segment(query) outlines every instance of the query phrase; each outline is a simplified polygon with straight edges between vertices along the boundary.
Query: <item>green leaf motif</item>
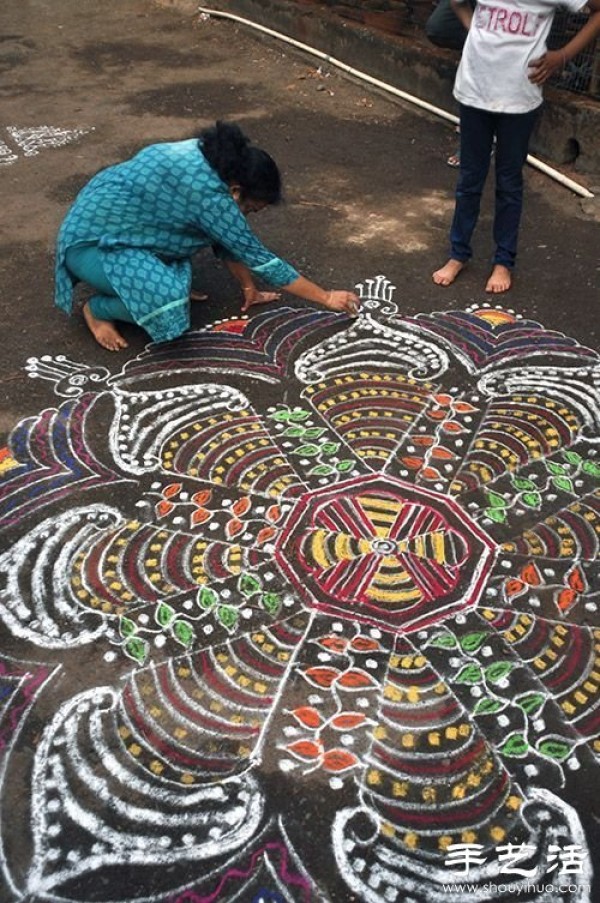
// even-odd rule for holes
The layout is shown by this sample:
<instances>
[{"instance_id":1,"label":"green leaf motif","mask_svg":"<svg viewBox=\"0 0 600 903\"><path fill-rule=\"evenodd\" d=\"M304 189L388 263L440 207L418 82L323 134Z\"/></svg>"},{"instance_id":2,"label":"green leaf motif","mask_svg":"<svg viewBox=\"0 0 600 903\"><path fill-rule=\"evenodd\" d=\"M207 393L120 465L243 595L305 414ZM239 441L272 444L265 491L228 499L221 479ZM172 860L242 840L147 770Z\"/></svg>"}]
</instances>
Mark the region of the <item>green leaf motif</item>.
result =
<instances>
[{"instance_id":1,"label":"green leaf motif","mask_svg":"<svg viewBox=\"0 0 600 903\"><path fill-rule=\"evenodd\" d=\"M600 466L595 462L591 460L585 460L582 465L582 470L588 475L595 477L600 477Z\"/></svg>"},{"instance_id":2,"label":"green leaf motif","mask_svg":"<svg viewBox=\"0 0 600 903\"><path fill-rule=\"evenodd\" d=\"M279 594L272 592L266 592L261 597L261 604L270 615L275 616L281 608L282 600Z\"/></svg>"},{"instance_id":3,"label":"green leaf motif","mask_svg":"<svg viewBox=\"0 0 600 903\"><path fill-rule=\"evenodd\" d=\"M540 508L542 504L542 498L539 492L527 492L522 495L521 500L526 506L533 508Z\"/></svg>"},{"instance_id":4,"label":"green leaf motif","mask_svg":"<svg viewBox=\"0 0 600 903\"><path fill-rule=\"evenodd\" d=\"M546 461L545 463L547 471L554 475L559 476L563 475L568 472L568 471L565 465L550 461Z\"/></svg>"},{"instance_id":5,"label":"green leaf motif","mask_svg":"<svg viewBox=\"0 0 600 903\"><path fill-rule=\"evenodd\" d=\"M300 426L295 426L291 425L285 429L282 435L285 437L297 437L304 436L307 431L304 427Z\"/></svg>"},{"instance_id":6,"label":"green leaf motif","mask_svg":"<svg viewBox=\"0 0 600 903\"><path fill-rule=\"evenodd\" d=\"M459 673L456 675L455 679L458 683L462 683L470 685L480 684L484 676L482 670L478 665L470 664L461 669Z\"/></svg>"},{"instance_id":7,"label":"green leaf motif","mask_svg":"<svg viewBox=\"0 0 600 903\"><path fill-rule=\"evenodd\" d=\"M119 631L121 636L126 639L136 633L137 627L134 621L122 615L119 620Z\"/></svg>"},{"instance_id":8,"label":"green leaf motif","mask_svg":"<svg viewBox=\"0 0 600 903\"><path fill-rule=\"evenodd\" d=\"M497 508L486 508L485 511L486 516L495 522L502 523L506 522L507 518L507 514L505 509Z\"/></svg>"},{"instance_id":9,"label":"green leaf motif","mask_svg":"<svg viewBox=\"0 0 600 903\"><path fill-rule=\"evenodd\" d=\"M237 624L239 617L239 613L237 609L231 606L220 605L217 611L217 617L221 624L229 631L233 631Z\"/></svg>"},{"instance_id":10,"label":"green leaf motif","mask_svg":"<svg viewBox=\"0 0 600 903\"><path fill-rule=\"evenodd\" d=\"M289 420L291 416L289 409L283 409L285 410L280 410L271 415L270 414L271 418L279 422L284 422Z\"/></svg>"},{"instance_id":11,"label":"green leaf motif","mask_svg":"<svg viewBox=\"0 0 600 903\"><path fill-rule=\"evenodd\" d=\"M572 745L566 742L561 740L546 739L538 742L536 747L539 753L547 757L557 761L562 761L570 755L572 750Z\"/></svg>"},{"instance_id":12,"label":"green leaf motif","mask_svg":"<svg viewBox=\"0 0 600 903\"><path fill-rule=\"evenodd\" d=\"M490 491L486 493L489 504L493 508L502 508L506 507L507 503L503 496L495 492Z\"/></svg>"},{"instance_id":13,"label":"green leaf motif","mask_svg":"<svg viewBox=\"0 0 600 903\"><path fill-rule=\"evenodd\" d=\"M350 459L343 459L337 463L336 467L338 471L343 473L352 470L355 466L355 462Z\"/></svg>"},{"instance_id":14,"label":"green leaf motif","mask_svg":"<svg viewBox=\"0 0 600 903\"><path fill-rule=\"evenodd\" d=\"M130 637L123 647L126 654L140 664L144 664L147 659L149 652L149 644L145 639L138 637Z\"/></svg>"},{"instance_id":15,"label":"green leaf motif","mask_svg":"<svg viewBox=\"0 0 600 903\"><path fill-rule=\"evenodd\" d=\"M493 714L501 710L506 707L507 703L501 700L495 699L491 697L486 697L479 700L473 712L474 715L480 715Z\"/></svg>"},{"instance_id":16,"label":"green leaf motif","mask_svg":"<svg viewBox=\"0 0 600 903\"><path fill-rule=\"evenodd\" d=\"M538 713L544 705L546 698L543 694L532 692L533 693L528 693L516 699L515 702L527 715L532 716Z\"/></svg>"},{"instance_id":17,"label":"green leaf motif","mask_svg":"<svg viewBox=\"0 0 600 903\"><path fill-rule=\"evenodd\" d=\"M247 573L243 573L240 577L238 583L238 589L244 596L249 597L262 590L262 582L259 578Z\"/></svg>"},{"instance_id":18,"label":"green leaf motif","mask_svg":"<svg viewBox=\"0 0 600 903\"><path fill-rule=\"evenodd\" d=\"M315 475L326 476L331 474L335 472L335 469L329 465L325 464L320 464L313 468L309 471L309 475Z\"/></svg>"},{"instance_id":19,"label":"green leaf motif","mask_svg":"<svg viewBox=\"0 0 600 903\"><path fill-rule=\"evenodd\" d=\"M575 452L570 450L563 452L563 456L569 463L576 466L581 464L583 460L582 456Z\"/></svg>"},{"instance_id":20,"label":"green leaf motif","mask_svg":"<svg viewBox=\"0 0 600 903\"><path fill-rule=\"evenodd\" d=\"M300 446L291 453L301 456L305 456L309 457L318 455L320 451L320 446L312 444L307 444Z\"/></svg>"},{"instance_id":21,"label":"green leaf motif","mask_svg":"<svg viewBox=\"0 0 600 903\"><path fill-rule=\"evenodd\" d=\"M513 669L514 665L510 662L497 662L485 668L485 676L488 681L493 684L497 683L504 679Z\"/></svg>"},{"instance_id":22,"label":"green leaf motif","mask_svg":"<svg viewBox=\"0 0 600 903\"><path fill-rule=\"evenodd\" d=\"M572 480L565 476L553 476L552 481L553 485L558 489L567 492L571 494L575 494L574 486Z\"/></svg>"},{"instance_id":23,"label":"green leaf motif","mask_svg":"<svg viewBox=\"0 0 600 903\"><path fill-rule=\"evenodd\" d=\"M440 634L434 637L427 645L432 647L449 649L456 648L458 645L457 639L450 633L443 633L445 634Z\"/></svg>"},{"instance_id":24,"label":"green leaf motif","mask_svg":"<svg viewBox=\"0 0 600 903\"><path fill-rule=\"evenodd\" d=\"M197 597L197 603L199 607L206 611L210 611L219 600L219 595L212 589L206 586L202 586L198 592Z\"/></svg>"},{"instance_id":25,"label":"green leaf motif","mask_svg":"<svg viewBox=\"0 0 600 903\"><path fill-rule=\"evenodd\" d=\"M165 628L172 622L175 617L176 613L174 608L166 603L161 602L155 612L155 619L157 623L161 628Z\"/></svg>"},{"instance_id":26,"label":"green leaf motif","mask_svg":"<svg viewBox=\"0 0 600 903\"><path fill-rule=\"evenodd\" d=\"M310 412L299 409L296 409L290 413L289 419L295 422L304 421L310 417Z\"/></svg>"},{"instance_id":27,"label":"green leaf motif","mask_svg":"<svg viewBox=\"0 0 600 903\"><path fill-rule=\"evenodd\" d=\"M186 647L190 647L195 639L195 632L192 626L189 622L182 619L177 619L172 626L173 637L182 645Z\"/></svg>"},{"instance_id":28,"label":"green leaf motif","mask_svg":"<svg viewBox=\"0 0 600 903\"><path fill-rule=\"evenodd\" d=\"M305 428L304 431L306 438L313 439L317 439L325 432L325 428L313 427Z\"/></svg>"},{"instance_id":29,"label":"green leaf motif","mask_svg":"<svg viewBox=\"0 0 600 903\"><path fill-rule=\"evenodd\" d=\"M513 487L520 491L533 490L534 492L537 488L535 482L529 479L520 477L517 477L512 480Z\"/></svg>"},{"instance_id":30,"label":"green leaf motif","mask_svg":"<svg viewBox=\"0 0 600 903\"><path fill-rule=\"evenodd\" d=\"M525 736L520 733L514 733L509 735L504 742L498 749L501 754L508 757L523 757L527 755L530 749L529 744Z\"/></svg>"},{"instance_id":31,"label":"green leaf motif","mask_svg":"<svg viewBox=\"0 0 600 903\"><path fill-rule=\"evenodd\" d=\"M330 442L326 442L321 445L321 452L328 455L333 455L339 451L340 443Z\"/></svg>"},{"instance_id":32,"label":"green leaf motif","mask_svg":"<svg viewBox=\"0 0 600 903\"><path fill-rule=\"evenodd\" d=\"M461 648L464 652L472 654L478 650L485 640L487 636L487 632L475 632L466 635L460 639L460 644Z\"/></svg>"}]
</instances>

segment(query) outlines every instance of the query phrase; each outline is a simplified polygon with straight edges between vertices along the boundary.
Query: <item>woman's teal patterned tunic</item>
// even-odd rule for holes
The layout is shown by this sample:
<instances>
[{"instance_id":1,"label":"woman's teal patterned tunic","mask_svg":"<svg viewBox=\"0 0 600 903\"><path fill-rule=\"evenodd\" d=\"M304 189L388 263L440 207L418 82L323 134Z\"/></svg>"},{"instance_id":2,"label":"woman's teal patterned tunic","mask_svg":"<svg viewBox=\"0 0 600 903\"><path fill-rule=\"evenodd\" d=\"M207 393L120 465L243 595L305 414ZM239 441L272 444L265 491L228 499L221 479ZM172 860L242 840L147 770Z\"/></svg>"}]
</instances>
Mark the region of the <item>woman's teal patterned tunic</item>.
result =
<instances>
[{"instance_id":1,"label":"woman's teal patterned tunic","mask_svg":"<svg viewBox=\"0 0 600 903\"><path fill-rule=\"evenodd\" d=\"M288 285L300 275L294 268L267 249L252 232L226 185L206 160L196 139L152 145L144 149L131 159L101 171L82 189L63 221L57 240L55 303L68 313L72 310L74 285L77 281L64 264L68 247L84 244L98 244L105 273L114 290L136 322L146 330L154 341L165 341L178 336L190 326L189 301L192 274L191 256L201 248L213 245L219 256L242 262L256 275L275 287Z\"/></svg>"}]
</instances>

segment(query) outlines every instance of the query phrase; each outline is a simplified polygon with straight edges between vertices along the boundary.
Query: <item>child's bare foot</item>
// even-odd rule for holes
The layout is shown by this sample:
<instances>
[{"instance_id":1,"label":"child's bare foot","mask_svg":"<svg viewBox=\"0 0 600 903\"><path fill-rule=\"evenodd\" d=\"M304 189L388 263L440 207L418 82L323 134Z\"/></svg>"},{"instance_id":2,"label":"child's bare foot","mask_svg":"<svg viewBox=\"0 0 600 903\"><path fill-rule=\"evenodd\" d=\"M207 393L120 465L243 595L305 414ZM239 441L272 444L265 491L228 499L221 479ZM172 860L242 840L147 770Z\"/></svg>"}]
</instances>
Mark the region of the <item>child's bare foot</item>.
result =
<instances>
[{"instance_id":1,"label":"child's bare foot","mask_svg":"<svg viewBox=\"0 0 600 903\"><path fill-rule=\"evenodd\" d=\"M464 267L465 263L456 259L450 258L444 266L433 273L432 276L433 281L438 285L446 287L452 284Z\"/></svg>"},{"instance_id":2,"label":"child's bare foot","mask_svg":"<svg viewBox=\"0 0 600 903\"><path fill-rule=\"evenodd\" d=\"M512 274L510 269L497 263L493 268L492 272L487 282L485 291L489 293L502 293L507 291L511 288L512 282Z\"/></svg>"},{"instance_id":3,"label":"child's bare foot","mask_svg":"<svg viewBox=\"0 0 600 903\"><path fill-rule=\"evenodd\" d=\"M83 314L87 325L97 342L106 349L112 351L118 351L128 347L128 343L118 331L111 321L103 320L95 317L92 313L89 306L89 302L86 302L83 308Z\"/></svg>"}]
</instances>

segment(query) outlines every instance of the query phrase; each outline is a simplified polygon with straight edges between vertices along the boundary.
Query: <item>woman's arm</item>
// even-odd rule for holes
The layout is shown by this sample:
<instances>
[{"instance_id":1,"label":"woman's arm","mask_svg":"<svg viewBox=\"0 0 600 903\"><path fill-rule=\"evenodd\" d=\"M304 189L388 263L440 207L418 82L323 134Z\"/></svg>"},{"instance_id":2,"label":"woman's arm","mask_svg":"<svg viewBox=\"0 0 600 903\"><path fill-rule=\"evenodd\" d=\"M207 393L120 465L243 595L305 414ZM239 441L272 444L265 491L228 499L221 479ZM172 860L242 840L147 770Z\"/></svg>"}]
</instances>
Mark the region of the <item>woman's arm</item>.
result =
<instances>
[{"instance_id":1,"label":"woman's arm","mask_svg":"<svg viewBox=\"0 0 600 903\"><path fill-rule=\"evenodd\" d=\"M317 303L329 309L337 311L344 311L351 315L357 315L360 303L358 296L351 292L340 290L327 291L300 274L294 281L283 287L286 291L305 300ZM267 292L259 290L255 285L251 271L244 264L226 259L225 263L232 274L240 284L244 297L242 312L246 312L253 305L279 300L281 296L280 292Z\"/></svg>"},{"instance_id":2,"label":"woman's arm","mask_svg":"<svg viewBox=\"0 0 600 903\"><path fill-rule=\"evenodd\" d=\"M464 0L451 0L451 6L454 12L457 16L466 30L468 31L470 28L473 16L473 10L470 4Z\"/></svg>"},{"instance_id":3,"label":"woman's arm","mask_svg":"<svg viewBox=\"0 0 600 903\"><path fill-rule=\"evenodd\" d=\"M354 316L358 314L360 303L360 299L355 293L342 290L325 290L305 277L300 275L296 280L285 286L285 290L296 296L319 304L331 310L345 312Z\"/></svg>"},{"instance_id":4,"label":"woman's arm","mask_svg":"<svg viewBox=\"0 0 600 903\"><path fill-rule=\"evenodd\" d=\"M529 79L532 83L541 85L556 71L564 68L567 62L579 53L600 34L600 0L588 0L587 6L591 13L587 21L568 43L561 49L547 52L543 55L530 63L530 70Z\"/></svg>"}]
</instances>

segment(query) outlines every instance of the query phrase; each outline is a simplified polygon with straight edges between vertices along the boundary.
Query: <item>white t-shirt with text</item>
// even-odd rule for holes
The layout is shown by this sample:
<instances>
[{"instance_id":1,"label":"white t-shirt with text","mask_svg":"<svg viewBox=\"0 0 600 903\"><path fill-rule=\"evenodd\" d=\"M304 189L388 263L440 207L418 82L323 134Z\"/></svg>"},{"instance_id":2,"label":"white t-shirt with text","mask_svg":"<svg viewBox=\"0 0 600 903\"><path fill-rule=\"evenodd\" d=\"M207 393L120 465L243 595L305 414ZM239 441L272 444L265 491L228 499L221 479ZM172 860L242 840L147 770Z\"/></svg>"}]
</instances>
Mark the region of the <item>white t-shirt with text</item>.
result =
<instances>
[{"instance_id":1,"label":"white t-shirt with text","mask_svg":"<svg viewBox=\"0 0 600 903\"><path fill-rule=\"evenodd\" d=\"M454 86L454 97L462 104L494 112L525 113L534 109L542 103L542 88L528 81L529 63L545 53L547 40L557 6L566 6L571 12L580 12L586 4L586 0L478 0L463 51Z\"/></svg>"}]
</instances>

